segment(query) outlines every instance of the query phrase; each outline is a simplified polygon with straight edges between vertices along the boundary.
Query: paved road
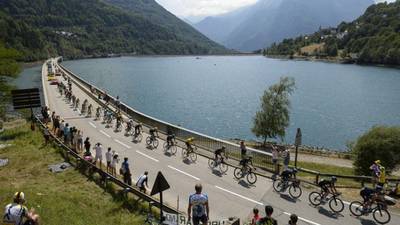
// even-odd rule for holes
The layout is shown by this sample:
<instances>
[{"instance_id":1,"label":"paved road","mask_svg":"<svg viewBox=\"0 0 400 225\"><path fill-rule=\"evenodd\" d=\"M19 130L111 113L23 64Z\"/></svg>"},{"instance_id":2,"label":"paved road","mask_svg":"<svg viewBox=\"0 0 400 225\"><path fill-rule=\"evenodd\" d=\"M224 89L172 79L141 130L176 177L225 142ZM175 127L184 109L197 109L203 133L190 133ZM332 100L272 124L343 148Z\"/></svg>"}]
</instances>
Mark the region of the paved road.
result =
<instances>
[{"instance_id":1,"label":"paved road","mask_svg":"<svg viewBox=\"0 0 400 225\"><path fill-rule=\"evenodd\" d=\"M233 176L233 168L229 168L228 172L222 175L211 170L208 166L208 159L201 157L194 164L182 160L179 148L176 155L165 154L162 149L163 140L157 149L152 150L145 147L146 133L141 143L133 143L129 137L125 137L122 132L114 132L112 128L107 128L101 122L81 115L79 111L75 111L57 91L55 86L51 86L46 80L44 87L50 109L55 111L71 125L83 130L84 137L90 137L92 146L99 141L105 147L110 147L122 157L129 157L130 165L133 170L133 180L146 170L149 171L149 184L151 188L158 171L162 171L172 188L164 193L166 203L174 207L178 206L180 211L186 212L188 195L194 191L194 185L198 182L202 183L204 191L209 195L212 220L225 219L232 216L238 217L244 220L250 216L252 208L257 207L262 209L264 205L270 204L275 208L274 216L280 224L286 224L291 213L297 213L301 218L299 224L327 225L340 224L374 224L372 217L366 217L361 220L350 216L347 206L341 215L331 214L327 205L320 208L311 207L307 201L308 192L304 192L301 198L295 201L284 195L279 195L273 191L271 180L259 177L256 185L250 185L243 181L236 180ZM97 105L94 100L89 98L82 90L73 85L73 93L81 99L88 99L95 109ZM391 224L400 224L400 217L393 215Z\"/></svg>"}]
</instances>

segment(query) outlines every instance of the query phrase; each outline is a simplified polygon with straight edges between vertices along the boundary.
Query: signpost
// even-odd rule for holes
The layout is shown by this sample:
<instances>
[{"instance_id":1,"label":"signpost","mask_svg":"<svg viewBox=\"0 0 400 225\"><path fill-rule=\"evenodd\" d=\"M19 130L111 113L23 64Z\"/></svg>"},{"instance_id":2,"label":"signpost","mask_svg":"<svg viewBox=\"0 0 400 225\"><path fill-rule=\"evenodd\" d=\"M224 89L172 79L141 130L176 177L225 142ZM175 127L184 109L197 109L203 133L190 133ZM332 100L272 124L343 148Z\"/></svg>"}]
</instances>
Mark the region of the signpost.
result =
<instances>
[{"instance_id":1,"label":"signpost","mask_svg":"<svg viewBox=\"0 0 400 225\"><path fill-rule=\"evenodd\" d=\"M299 128L297 128L297 131L295 141L295 168L297 168L298 150L298 148L302 143L302 138L301 129Z\"/></svg>"},{"instance_id":2,"label":"signpost","mask_svg":"<svg viewBox=\"0 0 400 225\"><path fill-rule=\"evenodd\" d=\"M38 88L31 88L29 89L21 89L13 90L11 91L13 106L15 110L19 109L30 108L31 110L31 118L33 122L33 108L40 107L41 107L41 102L39 90ZM31 129L34 130L34 125L32 121Z\"/></svg>"},{"instance_id":3,"label":"signpost","mask_svg":"<svg viewBox=\"0 0 400 225\"><path fill-rule=\"evenodd\" d=\"M156 194L159 193L160 193L160 223L162 224L164 219L163 216L163 197L162 192L170 188L170 186L161 172L162 171L159 171L150 194L151 196Z\"/></svg>"}]
</instances>

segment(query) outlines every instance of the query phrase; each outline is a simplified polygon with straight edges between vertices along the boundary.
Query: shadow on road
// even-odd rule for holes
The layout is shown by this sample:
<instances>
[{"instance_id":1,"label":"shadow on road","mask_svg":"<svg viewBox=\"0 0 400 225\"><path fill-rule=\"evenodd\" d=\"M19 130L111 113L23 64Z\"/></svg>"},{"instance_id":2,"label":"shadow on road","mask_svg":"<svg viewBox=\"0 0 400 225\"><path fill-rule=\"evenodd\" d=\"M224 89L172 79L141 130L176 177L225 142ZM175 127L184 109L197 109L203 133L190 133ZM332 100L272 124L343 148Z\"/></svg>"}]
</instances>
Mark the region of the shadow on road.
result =
<instances>
[{"instance_id":1,"label":"shadow on road","mask_svg":"<svg viewBox=\"0 0 400 225\"><path fill-rule=\"evenodd\" d=\"M245 181L241 179L242 180L239 180L238 184L240 184L242 186L246 188L250 188L252 186L250 184Z\"/></svg>"},{"instance_id":2,"label":"shadow on road","mask_svg":"<svg viewBox=\"0 0 400 225\"><path fill-rule=\"evenodd\" d=\"M212 170L212 174L217 175L215 176L222 177L223 176L223 172L222 174L219 170L217 170L214 168L210 169Z\"/></svg>"},{"instance_id":3,"label":"shadow on road","mask_svg":"<svg viewBox=\"0 0 400 225\"><path fill-rule=\"evenodd\" d=\"M368 219L360 218L360 221L362 225L376 225L377 223L375 221Z\"/></svg>"},{"instance_id":4,"label":"shadow on road","mask_svg":"<svg viewBox=\"0 0 400 225\"><path fill-rule=\"evenodd\" d=\"M337 219L338 219L338 218L340 214L335 213L325 209L325 208L322 207L320 206L319 205L318 212L321 214L330 218Z\"/></svg>"},{"instance_id":5,"label":"shadow on road","mask_svg":"<svg viewBox=\"0 0 400 225\"><path fill-rule=\"evenodd\" d=\"M297 201L297 199L295 199L286 194L282 194L281 192L280 196L281 198L287 201L292 203L296 203Z\"/></svg>"}]
</instances>

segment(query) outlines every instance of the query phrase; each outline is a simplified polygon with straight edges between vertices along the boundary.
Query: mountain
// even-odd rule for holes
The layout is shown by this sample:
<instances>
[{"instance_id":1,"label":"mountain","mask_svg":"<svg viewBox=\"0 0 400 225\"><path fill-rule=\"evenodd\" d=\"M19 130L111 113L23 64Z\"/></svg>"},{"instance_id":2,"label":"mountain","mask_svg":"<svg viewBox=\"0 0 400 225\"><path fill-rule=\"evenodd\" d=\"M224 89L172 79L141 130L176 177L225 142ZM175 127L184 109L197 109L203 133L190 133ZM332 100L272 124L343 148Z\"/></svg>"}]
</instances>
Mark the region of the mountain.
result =
<instances>
[{"instance_id":1,"label":"mountain","mask_svg":"<svg viewBox=\"0 0 400 225\"><path fill-rule=\"evenodd\" d=\"M245 7L242 11L238 10L232 18L230 13L219 16L207 18L194 26L198 30L215 41L219 42L227 47L243 51L252 51L263 48L274 42L280 41L285 38L293 37L298 35L312 32L320 27L324 27L335 26L343 21L350 21L361 15L368 6L375 2L371 0L273 0L259 0L256 4Z\"/></svg>"},{"instance_id":2,"label":"mountain","mask_svg":"<svg viewBox=\"0 0 400 225\"><path fill-rule=\"evenodd\" d=\"M368 63L381 64L400 65L400 0L390 4L382 3L370 6L362 16L349 23L344 22L340 24L335 28L322 29L310 35L302 36L292 39L286 39L278 44L274 44L263 51L268 55L289 55L293 57L305 57L312 56L322 58L335 57L339 59L354 61L358 63ZM313 51L305 51L308 49L313 49Z\"/></svg>"},{"instance_id":3,"label":"mountain","mask_svg":"<svg viewBox=\"0 0 400 225\"><path fill-rule=\"evenodd\" d=\"M42 59L55 55L62 55L68 58L75 58L87 56L100 56L112 53L161 54L201 54L224 53L226 49L208 39L171 14L151 0L137 0L133 1L137 6L136 10L129 11L113 5L111 1L91 0L9 0L0 2L0 41L4 42L5 46L15 48L23 54L26 61Z\"/></svg>"}]
</instances>

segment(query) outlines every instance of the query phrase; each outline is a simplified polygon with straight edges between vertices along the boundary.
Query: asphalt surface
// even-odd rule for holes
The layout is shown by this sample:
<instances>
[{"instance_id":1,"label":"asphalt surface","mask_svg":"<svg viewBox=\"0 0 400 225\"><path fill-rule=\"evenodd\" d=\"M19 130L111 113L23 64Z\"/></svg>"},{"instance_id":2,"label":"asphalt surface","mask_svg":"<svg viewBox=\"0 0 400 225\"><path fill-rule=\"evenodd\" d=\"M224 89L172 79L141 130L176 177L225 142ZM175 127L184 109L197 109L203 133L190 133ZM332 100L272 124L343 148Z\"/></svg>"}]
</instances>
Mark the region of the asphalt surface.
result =
<instances>
[{"instance_id":1,"label":"asphalt surface","mask_svg":"<svg viewBox=\"0 0 400 225\"><path fill-rule=\"evenodd\" d=\"M356 225L361 224L365 225L376 224L371 215L358 218L351 216L347 204L342 214L335 214L331 212L327 204L316 208L310 205L308 198L309 191L303 188L303 194L299 199L295 200L286 195L277 194L273 189L271 180L259 176L255 185L250 185L244 180L236 180L233 175L233 168L229 168L226 174L222 174L208 167L208 159L199 156L195 164L182 159L180 147L175 155L165 154L162 147L165 141L161 140L157 149L150 149L146 147L145 140L148 134L143 134L143 139L141 143L132 143L132 137L126 137L123 132L115 132L113 128L108 128L100 121L81 115L79 110L75 111L59 93L55 85L50 85L44 72L43 75L46 100L51 110L62 117L70 126L74 126L83 131L84 138L89 136L93 147L99 141L103 146L103 163L105 159L105 153L108 146L118 153L121 159L128 156L134 181L145 171L149 171L149 185L151 189L157 173L161 171L169 183L171 188L164 193L164 199L171 207L177 207L181 212L186 212L189 195L194 192L194 185L200 182L203 186L203 192L207 194L209 198L211 220L216 221L232 217L239 217L244 222L251 216L252 208L257 207L262 213L265 205L272 205L274 209L273 217L278 220L278 224L287 224L291 213L295 213L300 217L299 224L325 225L342 224ZM74 95L79 97L81 104L85 98L93 105L93 112L97 107L97 103L73 83L72 88ZM395 225L400 224L400 217L393 214L390 224ZM59 76L60 81L66 82Z\"/></svg>"}]
</instances>

